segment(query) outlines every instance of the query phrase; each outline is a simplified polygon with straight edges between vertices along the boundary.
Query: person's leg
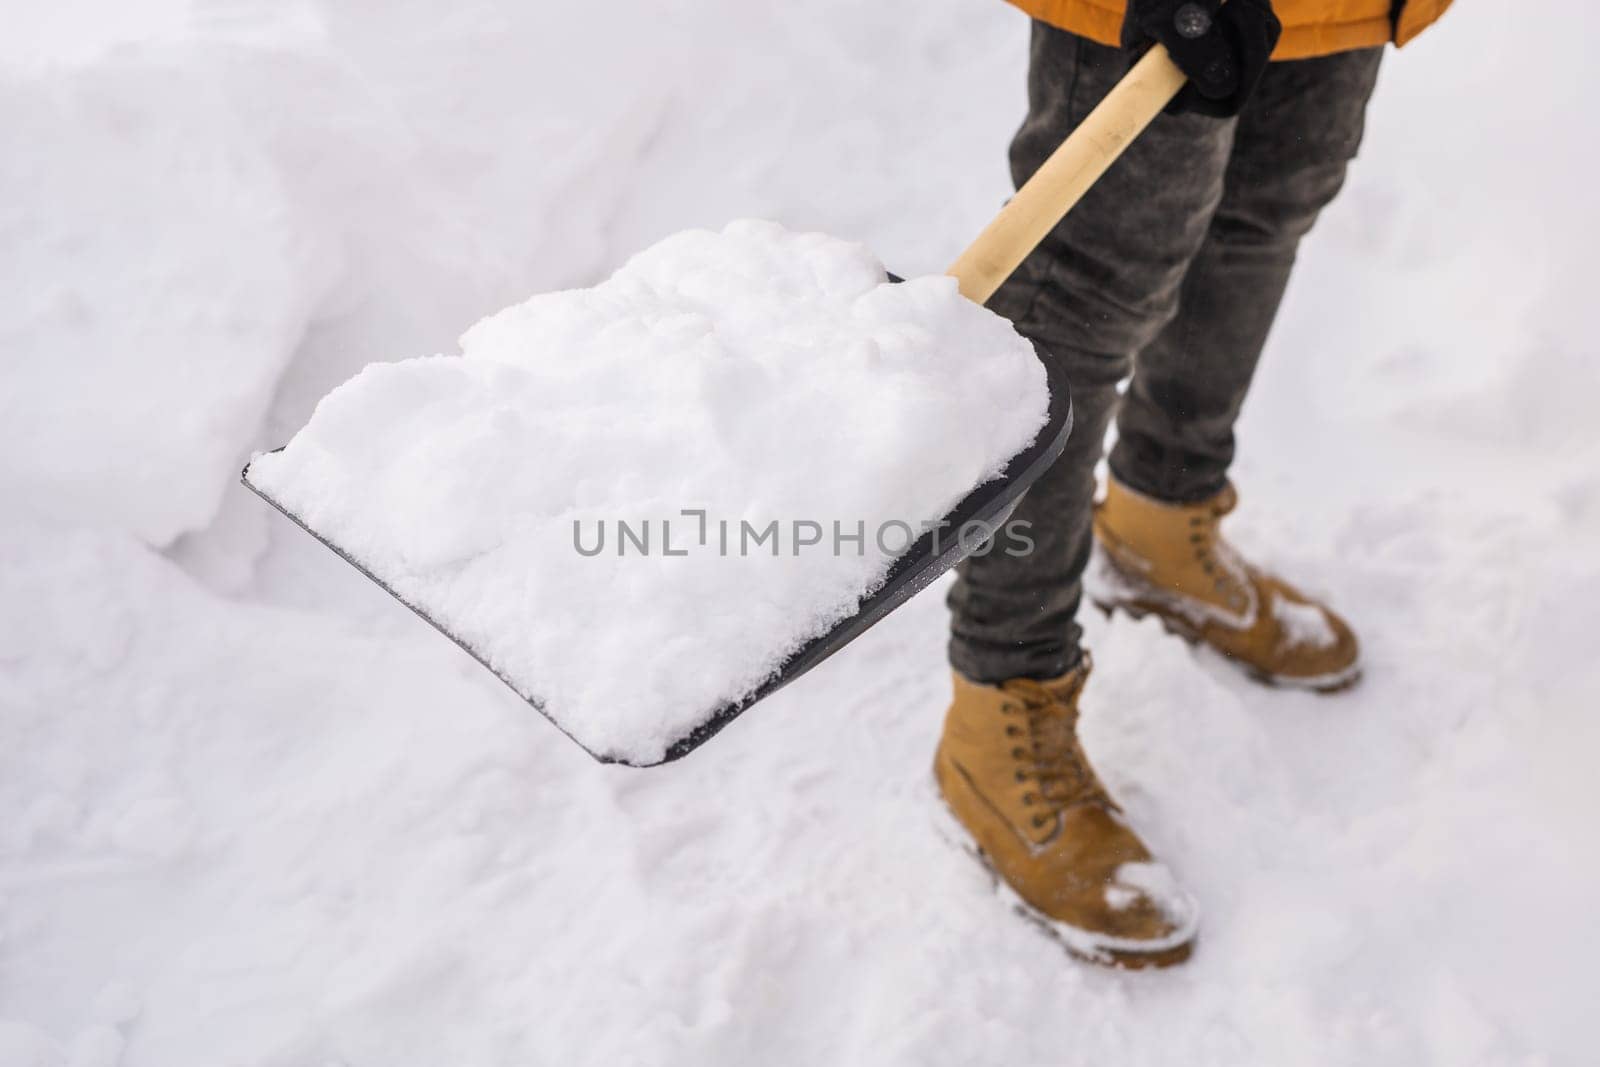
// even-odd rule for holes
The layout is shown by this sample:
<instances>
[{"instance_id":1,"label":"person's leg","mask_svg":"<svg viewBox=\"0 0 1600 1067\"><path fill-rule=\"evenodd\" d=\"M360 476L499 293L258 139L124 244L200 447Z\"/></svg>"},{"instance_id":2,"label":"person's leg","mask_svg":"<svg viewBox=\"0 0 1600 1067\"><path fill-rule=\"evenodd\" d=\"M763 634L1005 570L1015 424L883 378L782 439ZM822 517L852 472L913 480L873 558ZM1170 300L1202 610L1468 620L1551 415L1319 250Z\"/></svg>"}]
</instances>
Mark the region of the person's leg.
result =
<instances>
[{"instance_id":1,"label":"person's leg","mask_svg":"<svg viewBox=\"0 0 1600 1067\"><path fill-rule=\"evenodd\" d=\"M1360 674L1360 649L1353 629L1331 607L1250 563L1222 535L1219 524L1237 500L1226 475L1234 450L1233 428L1290 273L1299 241L1338 190L1360 140L1366 103L1375 82L1381 52L1371 50L1271 65L1239 118L1222 197L1205 240L1182 282L1179 313L1135 358L1134 374L1121 408L1105 501L1096 508L1095 535L1103 555L1091 582L1095 602L1107 609L1161 617L1168 629L1212 647L1257 680L1331 692L1355 683Z\"/></svg>"},{"instance_id":2,"label":"person's leg","mask_svg":"<svg viewBox=\"0 0 1600 1067\"><path fill-rule=\"evenodd\" d=\"M1222 491L1235 447L1233 429L1289 277L1299 242L1340 188L1361 138L1366 105L1376 80L1381 48L1271 64L1238 120L1222 194L1205 239L1182 281L1178 313L1136 357L1134 373L1118 417L1118 437L1108 462L1117 480L1145 495L1170 502L1196 502Z\"/></svg>"},{"instance_id":3,"label":"person's leg","mask_svg":"<svg viewBox=\"0 0 1600 1067\"><path fill-rule=\"evenodd\" d=\"M990 301L990 306L1045 349L1046 356L1060 361L1073 391L1075 425L1063 456L1025 496L1014 517L1031 524L1034 551L1018 558L999 550L964 563L948 600L952 611L951 664L973 682L994 683L1015 677L1054 678L1073 668L1080 656L1075 618L1091 544L1090 522L1094 475L1120 380L1127 375L1133 353L1149 344L1176 311L1179 287L1191 260L1206 238L1212 214L1223 194L1223 177L1232 146L1234 121L1165 113L1156 119ZM1013 175L1019 187L1121 78L1131 64L1124 53L1035 22L1028 75L1029 113L1010 147Z\"/></svg>"}]
</instances>

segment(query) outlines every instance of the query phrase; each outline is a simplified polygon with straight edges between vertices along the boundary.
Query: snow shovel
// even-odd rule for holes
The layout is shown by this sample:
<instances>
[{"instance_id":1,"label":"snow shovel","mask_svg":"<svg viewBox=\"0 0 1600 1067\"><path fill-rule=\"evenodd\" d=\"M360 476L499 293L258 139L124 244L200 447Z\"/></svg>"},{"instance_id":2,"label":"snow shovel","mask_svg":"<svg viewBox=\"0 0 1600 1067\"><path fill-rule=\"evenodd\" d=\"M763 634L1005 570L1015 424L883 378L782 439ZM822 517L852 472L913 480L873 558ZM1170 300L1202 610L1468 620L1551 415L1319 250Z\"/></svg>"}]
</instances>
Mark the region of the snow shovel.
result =
<instances>
[{"instance_id":1,"label":"snow shovel","mask_svg":"<svg viewBox=\"0 0 1600 1067\"><path fill-rule=\"evenodd\" d=\"M993 533L1003 527L1028 487L1052 465L1065 446L1072 420L1068 388L1053 360L1044 359L1050 396L1047 421L1031 445L1011 458L1004 471L960 500L941 525L925 533L892 563L883 584L861 600L853 613L798 648L766 682L742 698L706 710L699 722L668 745L659 760L639 761L585 747L597 761L647 767L680 758L702 744L748 708L806 673L857 637L957 563L985 539L964 535L975 528ZM1151 49L1016 194L949 269L963 297L984 304L1075 203L1181 88L1185 79L1160 45ZM468 641L403 597L351 554L314 529L252 481L250 465L242 472L243 483L284 515L414 611L516 691L520 688ZM528 702L576 741L557 710L530 698ZM963 536L938 535L948 529L964 530Z\"/></svg>"}]
</instances>

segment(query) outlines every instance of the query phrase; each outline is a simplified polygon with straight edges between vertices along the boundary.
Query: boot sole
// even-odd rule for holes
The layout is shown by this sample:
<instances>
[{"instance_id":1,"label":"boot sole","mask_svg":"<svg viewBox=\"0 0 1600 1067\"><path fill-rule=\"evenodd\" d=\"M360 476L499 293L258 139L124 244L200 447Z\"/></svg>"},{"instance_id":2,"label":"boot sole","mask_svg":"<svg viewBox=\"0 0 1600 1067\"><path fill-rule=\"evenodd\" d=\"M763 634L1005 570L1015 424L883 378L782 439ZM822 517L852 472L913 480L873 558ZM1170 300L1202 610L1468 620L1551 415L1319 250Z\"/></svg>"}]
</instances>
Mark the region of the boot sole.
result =
<instances>
[{"instance_id":1,"label":"boot sole","mask_svg":"<svg viewBox=\"0 0 1600 1067\"><path fill-rule=\"evenodd\" d=\"M975 861L988 875L997 895L1020 916L1042 932L1070 956L1082 962L1125 970L1159 969L1177 965L1189 960L1197 939L1198 918L1177 944L1148 949L1138 949L1106 943L1106 936L1050 917L1027 902L1001 877L985 851L965 828L945 798L945 787L940 775L940 762L935 761L934 783L939 802L936 832Z\"/></svg>"},{"instance_id":2,"label":"boot sole","mask_svg":"<svg viewBox=\"0 0 1600 1067\"><path fill-rule=\"evenodd\" d=\"M1134 601L1091 599L1091 603L1109 619L1119 610L1136 621L1155 616L1167 633L1182 639L1192 646L1207 652L1259 684L1273 688L1294 689L1327 695L1349 690L1362 679L1362 665L1358 662L1341 671L1318 676L1302 677L1272 674L1227 653L1211 644L1186 620L1160 608Z\"/></svg>"}]
</instances>

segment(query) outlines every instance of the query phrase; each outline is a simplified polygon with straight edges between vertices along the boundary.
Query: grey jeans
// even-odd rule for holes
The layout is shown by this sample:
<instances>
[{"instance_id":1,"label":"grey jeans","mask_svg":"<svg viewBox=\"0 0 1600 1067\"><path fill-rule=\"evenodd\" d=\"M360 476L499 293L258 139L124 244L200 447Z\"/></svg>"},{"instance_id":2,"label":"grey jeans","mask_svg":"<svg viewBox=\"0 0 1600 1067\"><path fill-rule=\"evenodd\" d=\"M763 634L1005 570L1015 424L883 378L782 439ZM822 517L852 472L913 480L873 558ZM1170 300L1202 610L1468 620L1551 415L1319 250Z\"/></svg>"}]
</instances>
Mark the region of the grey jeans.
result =
<instances>
[{"instance_id":1,"label":"grey jeans","mask_svg":"<svg viewBox=\"0 0 1600 1067\"><path fill-rule=\"evenodd\" d=\"M1030 522L1034 551L1022 557L999 551L963 563L948 602L952 611L951 664L979 682L1058 676L1078 662L1081 631L1075 621L1089 549L1094 474L1110 417L1117 415L1117 439L1108 461L1115 478L1144 494L1172 501L1200 500L1222 489L1235 446L1233 428L1288 279L1300 239L1339 189L1362 135L1365 107L1376 80L1382 49L1366 49L1312 59L1272 63L1238 119L1163 114L1155 120L989 302L1060 363L1073 390L1076 425L1062 458L1024 497L1014 518ZM1126 53L1035 22L1028 79L1029 111L1009 150L1013 177L1020 186L1130 67ZM1133 374L1120 405L1116 386Z\"/></svg>"}]
</instances>

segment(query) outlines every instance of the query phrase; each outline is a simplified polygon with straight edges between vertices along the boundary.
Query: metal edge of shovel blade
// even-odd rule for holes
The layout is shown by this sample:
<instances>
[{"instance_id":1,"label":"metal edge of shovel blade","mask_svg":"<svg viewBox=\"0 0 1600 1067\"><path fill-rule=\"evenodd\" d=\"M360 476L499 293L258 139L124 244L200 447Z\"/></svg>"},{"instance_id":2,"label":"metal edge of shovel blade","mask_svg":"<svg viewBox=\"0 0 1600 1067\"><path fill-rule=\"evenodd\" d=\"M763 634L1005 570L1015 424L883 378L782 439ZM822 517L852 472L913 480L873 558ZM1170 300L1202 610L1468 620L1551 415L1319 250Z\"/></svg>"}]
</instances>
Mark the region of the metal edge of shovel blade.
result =
<instances>
[{"instance_id":1,"label":"metal edge of shovel blade","mask_svg":"<svg viewBox=\"0 0 1600 1067\"><path fill-rule=\"evenodd\" d=\"M1011 459L1001 474L973 490L946 515L942 524L920 536L892 565L879 586L860 601L856 610L823 633L801 644L768 680L747 695L714 709L696 726L668 745L661 760L640 764L607 752L596 752L582 743L537 698L523 691L473 647L406 598L348 552L324 536L250 480L251 461L241 470L241 482L252 492L463 650L598 762L644 768L676 761L699 747L745 711L822 663L969 555L958 531L975 522L996 531L1009 517L1027 488L1051 466L1066 444L1073 420L1069 389L1055 361L1036 345L1035 350L1046 369L1050 397L1047 422L1031 444ZM958 534L935 549L936 532L954 529Z\"/></svg>"}]
</instances>

